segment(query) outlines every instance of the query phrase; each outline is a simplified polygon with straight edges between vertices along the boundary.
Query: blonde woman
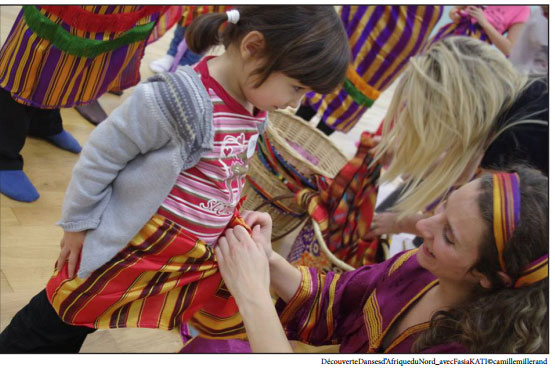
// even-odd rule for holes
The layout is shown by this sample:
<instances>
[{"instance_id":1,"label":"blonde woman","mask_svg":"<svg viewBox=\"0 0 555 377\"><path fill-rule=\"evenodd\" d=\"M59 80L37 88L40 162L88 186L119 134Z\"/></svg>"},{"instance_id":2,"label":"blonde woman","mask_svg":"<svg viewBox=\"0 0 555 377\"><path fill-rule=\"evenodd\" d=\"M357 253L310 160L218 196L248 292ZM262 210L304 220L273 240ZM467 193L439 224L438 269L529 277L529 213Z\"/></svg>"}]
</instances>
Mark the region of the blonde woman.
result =
<instances>
[{"instance_id":1,"label":"blonde woman","mask_svg":"<svg viewBox=\"0 0 555 377\"><path fill-rule=\"evenodd\" d=\"M384 122L384 135L377 151L377 159L390 152L394 157L382 177L382 181L391 180L398 176L404 176L408 183L393 211L375 215L369 236L404 232L418 234L415 224L425 214L419 214L447 193L450 188L465 183L475 174L480 164L491 171L495 165L502 168L513 162L524 161L547 174L547 84L544 80L527 81L499 51L483 42L465 37L451 37L433 44L427 53L412 59L396 90Z\"/></svg>"}]
</instances>

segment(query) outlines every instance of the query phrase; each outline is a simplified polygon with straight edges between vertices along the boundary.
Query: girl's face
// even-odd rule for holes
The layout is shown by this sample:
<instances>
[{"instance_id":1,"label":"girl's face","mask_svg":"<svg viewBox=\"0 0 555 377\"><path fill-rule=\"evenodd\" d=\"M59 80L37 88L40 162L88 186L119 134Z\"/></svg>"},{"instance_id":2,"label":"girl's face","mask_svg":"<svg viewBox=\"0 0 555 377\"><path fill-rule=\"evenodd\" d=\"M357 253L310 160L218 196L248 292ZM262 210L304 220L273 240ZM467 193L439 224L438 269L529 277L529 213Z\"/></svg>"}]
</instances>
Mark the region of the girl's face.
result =
<instances>
[{"instance_id":1,"label":"girl's face","mask_svg":"<svg viewBox=\"0 0 555 377\"><path fill-rule=\"evenodd\" d=\"M479 242L486 230L486 224L482 218L478 204L478 197L480 190L480 182L476 180L463 186L454 192L436 208L433 216L419 221L416 225L425 240L417 252L417 258L420 265L442 280L449 280L458 284L463 283L469 283L473 284L477 282L477 276L469 271L479 258Z\"/></svg>"},{"instance_id":2,"label":"girl's face","mask_svg":"<svg viewBox=\"0 0 555 377\"><path fill-rule=\"evenodd\" d=\"M284 109L288 107L297 107L303 96L311 89L301 84L298 80L287 76L279 72L273 72L259 87L255 88L253 84L257 78L252 76L243 88L243 92L247 100L258 109L265 111Z\"/></svg>"}]
</instances>

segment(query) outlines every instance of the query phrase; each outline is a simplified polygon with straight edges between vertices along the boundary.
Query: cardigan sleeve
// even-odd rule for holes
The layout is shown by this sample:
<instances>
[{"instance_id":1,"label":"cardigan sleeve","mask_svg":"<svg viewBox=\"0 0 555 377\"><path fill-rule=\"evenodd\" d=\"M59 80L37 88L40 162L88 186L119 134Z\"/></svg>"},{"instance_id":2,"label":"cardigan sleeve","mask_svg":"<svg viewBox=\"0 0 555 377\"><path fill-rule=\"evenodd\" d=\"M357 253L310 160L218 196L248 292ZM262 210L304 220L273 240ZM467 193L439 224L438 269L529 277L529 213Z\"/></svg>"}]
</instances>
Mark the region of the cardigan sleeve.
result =
<instances>
[{"instance_id":1,"label":"cardigan sleeve","mask_svg":"<svg viewBox=\"0 0 555 377\"><path fill-rule=\"evenodd\" d=\"M109 117L92 132L88 141L82 151L79 159L74 168L71 180L67 189L62 209L62 218L58 223L65 231L80 231L96 228L110 198L112 188L111 184L121 170L139 154L144 154L160 148L170 141L170 134L162 125L164 121L159 110L155 105L152 93L152 84L138 84L129 99L111 113Z\"/></svg>"}]
</instances>

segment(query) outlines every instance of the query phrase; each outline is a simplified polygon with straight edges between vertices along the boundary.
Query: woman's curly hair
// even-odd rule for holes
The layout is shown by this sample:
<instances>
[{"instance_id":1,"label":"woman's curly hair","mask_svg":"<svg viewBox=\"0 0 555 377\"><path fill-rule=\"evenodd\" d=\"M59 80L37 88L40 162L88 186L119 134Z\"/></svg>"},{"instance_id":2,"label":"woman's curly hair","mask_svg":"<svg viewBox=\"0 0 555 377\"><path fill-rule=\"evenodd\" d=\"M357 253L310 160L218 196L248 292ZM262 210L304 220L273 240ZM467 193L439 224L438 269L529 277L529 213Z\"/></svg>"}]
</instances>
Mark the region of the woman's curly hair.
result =
<instances>
[{"instance_id":1,"label":"woman's curly hair","mask_svg":"<svg viewBox=\"0 0 555 377\"><path fill-rule=\"evenodd\" d=\"M472 353L548 353L548 280L546 279L531 285L518 288L507 287L498 273L501 269L499 264L493 232L487 230L480 243L480 258L473 268L488 277L493 286L489 289L477 288L469 300L461 305L446 311L440 311L434 314L430 328L417 339L413 346L413 351L418 352L437 344L456 342L464 345ZM517 171L520 177L521 205L520 222L505 247L504 256L508 274L513 282L517 279L519 272L527 265L548 252L549 243L548 230L548 179L536 170L521 166L517 166L510 170ZM493 230L492 177L488 175L481 178L481 192L479 196L479 203L482 216L489 228Z\"/></svg>"}]
</instances>

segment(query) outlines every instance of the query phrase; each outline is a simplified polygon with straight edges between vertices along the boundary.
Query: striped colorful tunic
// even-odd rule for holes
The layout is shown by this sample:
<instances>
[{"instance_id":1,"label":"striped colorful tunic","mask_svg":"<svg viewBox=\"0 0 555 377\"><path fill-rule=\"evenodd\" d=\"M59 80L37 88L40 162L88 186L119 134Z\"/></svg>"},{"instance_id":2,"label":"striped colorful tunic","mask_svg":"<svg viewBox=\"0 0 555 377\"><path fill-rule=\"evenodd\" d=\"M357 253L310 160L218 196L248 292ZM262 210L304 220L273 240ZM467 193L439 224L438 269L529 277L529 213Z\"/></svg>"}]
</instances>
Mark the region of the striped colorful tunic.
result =
<instances>
[{"instance_id":1,"label":"striped colorful tunic","mask_svg":"<svg viewBox=\"0 0 555 377\"><path fill-rule=\"evenodd\" d=\"M437 278L418 264L416 255L419 249L415 249L399 253L382 263L362 267L351 272L319 274L314 268L299 267L302 276L301 283L295 294L288 303L278 299L276 307L288 339L300 341L313 346L339 345L339 353L412 353L412 345L420 334L429 328L429 322L418 324L408 328L386 343L390 331L413 304L438 283ZM225 340L196 337L186 343L181 353L207 353L226 352L240 353L251 352L248 342L237 339ZM422 353L468 353L467 349L459 343L451 342L430 347Z\"/></svg>"},{"instance_id":2,"label":"striped colorful tunic","mask_svg":"<svg viewBox=\"0 0 555 377\"><path fill-rule=\"evenodd\" d=\"M62 270L54 273L47 286L48 298L59 315L67 323L101 329L131 327L171 329L189 321L206 338L245 339L245 331L236 304L221 279L212 245L226 228L241 225L248 228L239 216L237 209L250 157L254 154L258 132L257 125L265 120L266 114L259 111L253 116L223 89L209 74L206 62L210 57L203 60L195 67L210 96L214 109L214 149L203 154L199 163L181 174L173 188L156 213L133 239L114 258L85 278L67 278L67 263Z\"/></svg>"},{"instance_id":3,"label":"striped colorful tunic","mask_svg":"<svg viewBox=\"0 0 555 377\"><path fill-rule=\"evenodd\" d=\"M307 94L303 104L312 107L329 127L342 132L347 132L352 129L365 112L379 96L401 73L410 57L420 52L441 15L443 6L340 6L339 14L348 36L352 54L352 63L349 67L346 81L342 87L327 95L323 95L312 92Z\"/></svg>"},{"instance_id":4,"label":"striped colorful tunic","mask_svg":"<svg viewBox=\"0 0 555 377\"><path fill-rule=\"evenodd\" d=\"M134 85L140 80L139 66L147 40L161 14L167 10L165 6L108 5L97 6L23 6L0 52L0 87L10 92L15 100L21 103L42 108L71 107L93 101L108 90L122 90Z\"/></svg>"},{"instance_id":5,"label":"striped colorful tunic","mask_svg":"<svg viewBox=\"0 0 555 377\"><path fill-rule=\"evenodd\" d=\"M319 274L313 269L301 266L302 281L295 295L287 304L280 300L277 304L277 309L289 340L300 340L313 345L340 344L340 353L411 353L411 347L418 336L429 327L429 323L418 324L405 330L388 344L383 342L391 329L412 304L438 283L436 277L419 265L416 256L419 248L397 254L383 263L362 267L352 272ZM434 347L425 352L440 353L459 353L467 351L459 344L453 343Z\"/></svg>"}]
</instances>

